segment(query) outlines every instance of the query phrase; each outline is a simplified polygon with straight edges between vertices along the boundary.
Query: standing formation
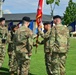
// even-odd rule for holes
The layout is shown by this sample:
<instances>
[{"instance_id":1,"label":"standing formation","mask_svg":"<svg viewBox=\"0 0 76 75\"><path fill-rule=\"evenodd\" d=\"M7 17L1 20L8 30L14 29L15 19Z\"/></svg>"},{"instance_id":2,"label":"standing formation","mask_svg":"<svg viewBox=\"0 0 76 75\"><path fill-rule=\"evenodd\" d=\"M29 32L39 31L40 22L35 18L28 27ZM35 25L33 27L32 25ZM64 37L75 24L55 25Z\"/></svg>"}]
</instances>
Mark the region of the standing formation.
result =
<instances>
[{"instance_id":1,"label":"standing formation","mask_svg":"<svg viewBox=\"0 0 76 75\"><path fill-rule=\"evenodd\" d=\"M4 26L5 22L5 18L0 18L0 67L1 69L4 60L6 51L6 46L8 42L8 49L9 61L9 65L8 63L10 70L9 68L10 74L10 75L14 75L15 71L17 74L18 75L27 75L29 74L30 62L31 57L32 53L33 43L33 32L28 28L30 23L30 18L25 16L25 17L22 18L22 26L19 28L15 25L11 27L11 31L8 31L6 27ZM43 44L44 46L45 60L46 70L48 75L65 75L65 65L68 51L69 47L69 31L66 25L62 25L61 21L61 17L58 15L57 15L53 17L53 23L56 25L53 25L49 22L45 22L44 25L44 33L41 32L41 28L39 25L38 29L38 33L43 39L42 41L38 41L39 44Z\"/></svg>"}]
</instances>

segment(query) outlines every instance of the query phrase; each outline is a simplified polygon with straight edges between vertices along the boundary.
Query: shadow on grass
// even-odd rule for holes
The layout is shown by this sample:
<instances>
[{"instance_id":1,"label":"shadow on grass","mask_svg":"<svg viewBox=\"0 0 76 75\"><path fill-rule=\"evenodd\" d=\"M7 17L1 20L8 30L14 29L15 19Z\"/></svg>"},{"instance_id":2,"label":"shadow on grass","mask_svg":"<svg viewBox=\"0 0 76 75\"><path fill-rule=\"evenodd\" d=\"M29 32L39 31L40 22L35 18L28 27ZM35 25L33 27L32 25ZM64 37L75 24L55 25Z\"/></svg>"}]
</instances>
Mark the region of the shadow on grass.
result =
<instances>
[{"instance_id":1,"label":"shadow on grass","mask_svg":"<svg viewBox=\"0 0 76 75\"><path fill-rule=\"evenodd\" d=\"M4 72L0 72L0 75L10 75L9 71L8 73ZM16 75L18 74L13 74Z\"/></svg>"},{"instance_id":2,"label":"shadow on grass","mask_svg":"<svg viewBox=\"0 0 76 75\"><path fill-rule=\"evenodd\" d=\"M11 75L8 73L0 72L0 75Z\"/></svg>"},{"instance_id":3,"label":"shadow on grass","mask_svg":"<svg viewBox=\"0 0 76 75\"><path fill-rule=\"evenodd\" d=\"M5 71L9 71L9 69L3 67L1 68L0 69L0 70Z\"/></svg>"},{"instance_id":4,"label":"shadow on grass","mask_svg":"<svg viewBox=\"0 0 76 75\"><path fill-rule=\"evenodd\" d=\"M0 71L0 75L10 75L9 71L8 73L2 72L1 72ZM28 73L30 74L28 75L36 75L34 74ZM17 75L16 73L15 75Z\"/></svg>"},{"instance_id":5,"label":"shadow on grass","mask_svg":"<svg viewBox=\"0 0 76 75\"><path fill-rule=\"evenodd\" d=\"M3 67L1 68L0 69L0 75L10 75L9 70L9 69ZM30 73L27 75L36 75L31 73ZM16 73L15 75L17 75Z\"/></svg>"},{"instance_id":6,"label":"shadow on grass","mask_svg":"<svg viewBox=\"0 0 76 75\"><path fill-rule=\"evenodd\" d=\"M36 75L34 74L28 73L30 74L28 75Z\"/></svg>"}]
</instances>

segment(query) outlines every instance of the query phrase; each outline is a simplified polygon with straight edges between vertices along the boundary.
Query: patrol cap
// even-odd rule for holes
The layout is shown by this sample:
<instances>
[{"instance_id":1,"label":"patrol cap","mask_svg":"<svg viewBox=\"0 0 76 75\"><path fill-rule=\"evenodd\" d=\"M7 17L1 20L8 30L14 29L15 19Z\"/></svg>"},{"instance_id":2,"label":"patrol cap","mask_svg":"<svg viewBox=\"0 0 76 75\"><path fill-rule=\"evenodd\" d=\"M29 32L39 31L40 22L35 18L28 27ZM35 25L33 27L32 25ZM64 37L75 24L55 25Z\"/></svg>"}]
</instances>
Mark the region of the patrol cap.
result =
<instances>
[{"instance_id":1,"label":"patrol cap","mask_svg":"<svg viewBox=\"0 0 76 75\"><path fill-rule=\"evenodd\" d=\"M0 23L1 22L6 19L3 17L1 17L0 19Z\"/></svg>"},{"instance_id":2,"label":"patrol cap","mask_svg":"<svg viewBox=\"0 0 76 75\"><path fill-rule=\"evenodd\" d=\"M53 19L60 18L58 19L62 19L61 16L57 15L53 17Z\"/></svg>"},{"instance_id":3,"label":"patrol cap","mask_svg":"<svg viewBox=\"0 0 76 75\"><path fill-rule=\"evenodd\" d=\"M12 31L16 26L17 25L13 25L11 28Z\"/></svg>"},{"instance_id":4,"label":"patrol cap","mask_svg":"<svg viewBox=\"0 0 76 75\"><path fill-rule=\"evenodd\" d=\"M44 26L48 24L52 24L49 22L44 22L43 24Z\"/></svg>"},{"instance_id":5,"label":"patrol cap","mask_svg":"<svg viewBox=\"0 0 76 75\"><path fill-rule=\"evenodd\" d=\"M22 21L25 21L30 22L31 21L29 17L26 16L22 18Z\"/></svg>"}]
</instances>

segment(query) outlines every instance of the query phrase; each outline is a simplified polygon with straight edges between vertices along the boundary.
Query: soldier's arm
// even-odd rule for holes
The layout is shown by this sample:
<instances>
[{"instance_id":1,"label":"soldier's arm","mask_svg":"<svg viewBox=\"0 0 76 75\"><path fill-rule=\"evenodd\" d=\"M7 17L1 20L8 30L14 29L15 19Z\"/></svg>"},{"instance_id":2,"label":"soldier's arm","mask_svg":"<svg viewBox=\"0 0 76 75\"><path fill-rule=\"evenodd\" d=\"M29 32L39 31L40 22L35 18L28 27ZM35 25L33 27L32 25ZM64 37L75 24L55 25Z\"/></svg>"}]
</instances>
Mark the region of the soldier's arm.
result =
<instances>
[{"instance_id":1,"label":"soldier's arm","mask_svg":"<svg viewBox=\"0 0 76 75\"><path fill-rule=\"evenodd\" d=\"M70 41L69 43L70 39L69 30L66 25L64 25L66 34L67 40L67 51L70 47Z\"/></svg>"},{"instance_id":2,"label":"soldier's arm","mask_svg":"<svg viewBox=\"0 0 76 75\"><path fill-rule=\"evenodd\" d=\"M27 37L28 43L28 55L31 56L32 54L33 42L33 32L28 28L26 28L25 32L26 30L25 35Z\"/></svg>"},{"instance_id":3,"label":"soldier's arm","mask_svg":"<svg viewBox=\"0 0 76 75\"><path fill-rule=\"evenodd\" d=\"M41 32L43 31L39 30L39 35L43 38L49 38L50 37L51 29L49 29L45 34Z\"/></svg>"},{"instance_id":4,"label":"soldier's arm","mask_svg":"<svg viewBox=\"0 0 76 75\"><path fill-rule=\"evenodd\" d=\"M54 46L55 42L55 27L52 27L50 40L50 48L52 48Z\"/></svg>"},{"instance_id":5,"label":"soldier's arm","mask_svg":"<svg viewBox=\"0 0 76 75\"><path fill-rule=\"evenodd\" d=\"M32 54L33 42L33 35L31 35L31 37L30 35L28 39L29 51L29 56L33 55Z\"/></svg>"},{"instance_id":6,"label":"soldier's arm","mask_svg":"<svg viewBox=\"0 0 76 75\"><path fill-rule=\"evenodd\" d=\"M10 31L6 32L8 33L7 36L7 41L8 43L12 43L11 38L11 32Z\"/></svg>"},{"instance_id":7,"label":"soldier's arm","mask_svg":"<svg viewBox=\"0 0 76 75\"><path fill-rule=\"evenodd\" d=\"M5 26L5 35L7 43L10 43L11 41L11 34L9 30L8 32L8 30Z\"/></svg>"},{"instance_id":8,"label":"soldier's arm","mask_svg":"<svg viewBox=\"0 0 76 75\"><path fill-rule=\"evenodd\" d=\"M51 29L50 29L44 34L44 38L49 38L51 33Z\"/></svg>"},{"instance_id":9,"label":"soldier's arm","mask_svg":"<svg viewBox=\"0 0 76 75\"><path fill-rule=\"evenodd\" d=\"M42 33L42 31L38 29L38 33L43 39L44 37L44 33Z\"/></svg>"}]
</instances>

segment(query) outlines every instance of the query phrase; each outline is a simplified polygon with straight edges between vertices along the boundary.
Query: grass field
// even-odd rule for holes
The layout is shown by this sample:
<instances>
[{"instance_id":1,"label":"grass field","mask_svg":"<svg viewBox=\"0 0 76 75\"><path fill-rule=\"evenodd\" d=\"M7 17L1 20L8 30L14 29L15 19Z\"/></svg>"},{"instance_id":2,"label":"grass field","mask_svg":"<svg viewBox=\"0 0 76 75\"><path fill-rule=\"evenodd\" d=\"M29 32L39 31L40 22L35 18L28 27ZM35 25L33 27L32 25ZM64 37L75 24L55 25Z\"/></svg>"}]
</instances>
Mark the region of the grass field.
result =
<instances>
[{"instance_id":1,"label":"grass field","mask_svg":"<svg viewBox=\"0 0 76 75\"><path fill-rule=\"evenodd\" d=\"M35 50L36 48L33 49L33 54L31 60L30 73L30 75L47 75L45 65L44 56L43 45L40 46L40 44L38 48L37 54L35 54ZM75 38L71 38L70 43L70 50L69 50L67 59L66 64L66 75L76 75L76 39ZM6 57L2 68L0 71L0 75L9 75L8 70L9 66L8 68L8 57L6 53Z\"/></svg>"}]
</instances>

